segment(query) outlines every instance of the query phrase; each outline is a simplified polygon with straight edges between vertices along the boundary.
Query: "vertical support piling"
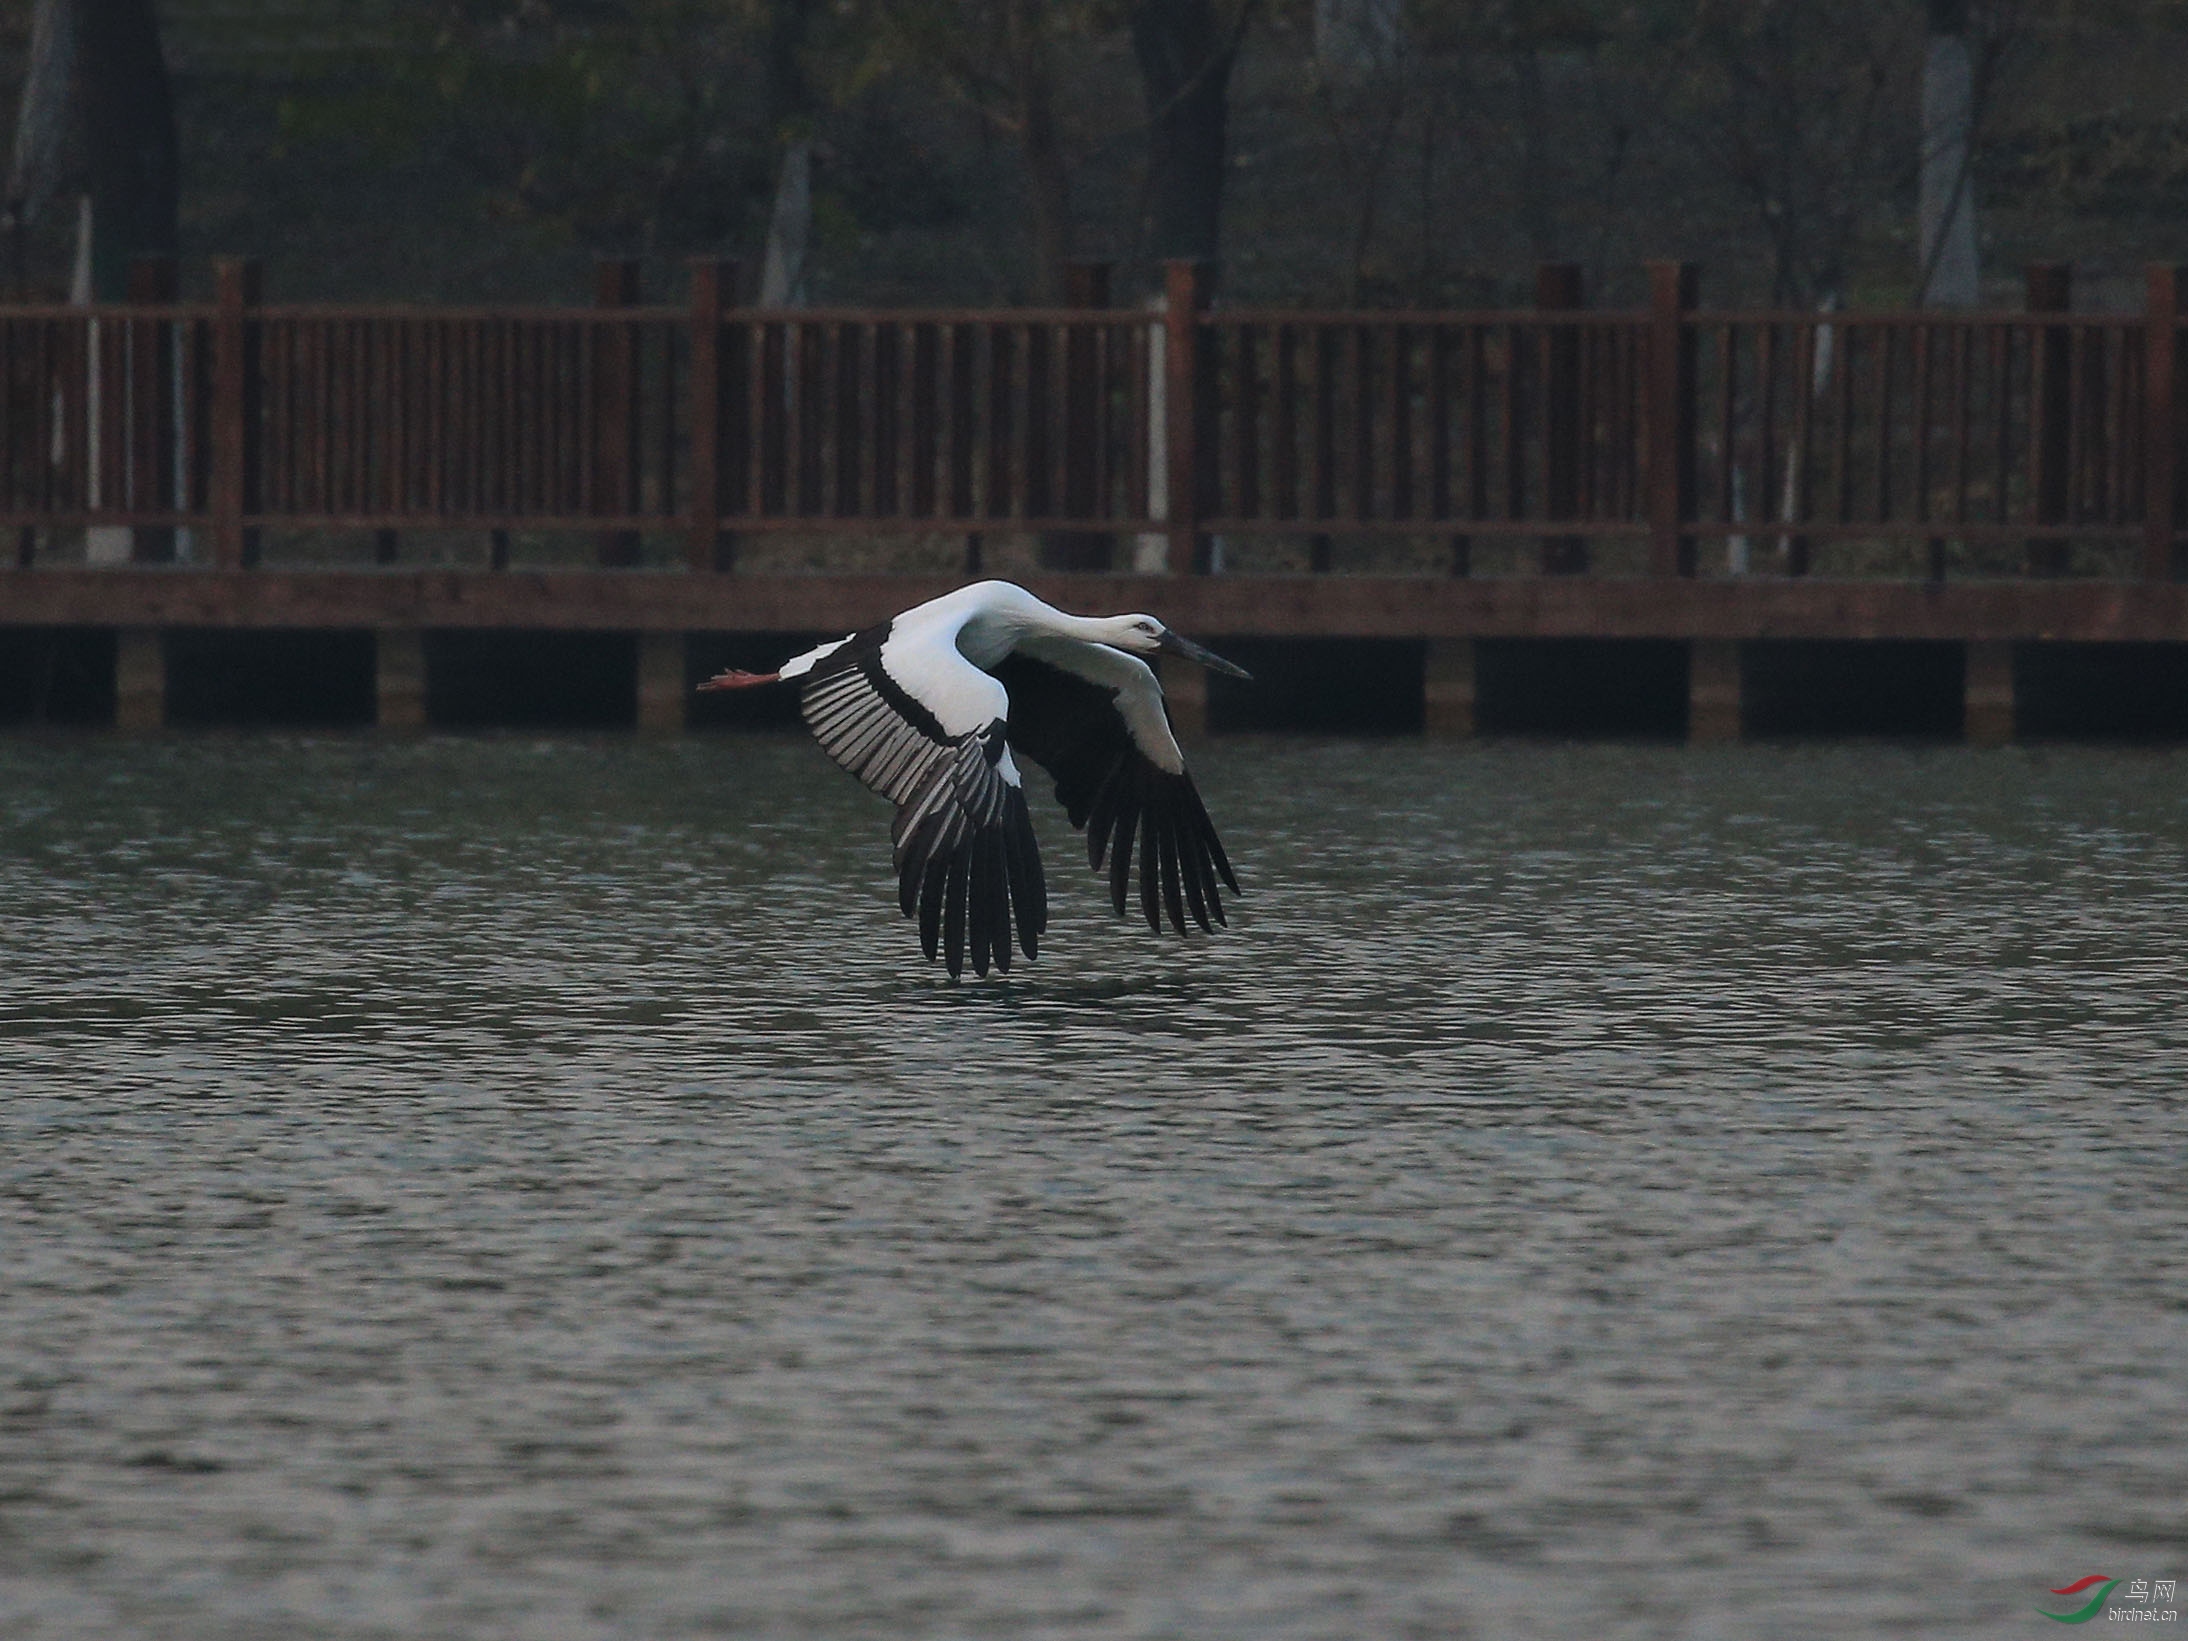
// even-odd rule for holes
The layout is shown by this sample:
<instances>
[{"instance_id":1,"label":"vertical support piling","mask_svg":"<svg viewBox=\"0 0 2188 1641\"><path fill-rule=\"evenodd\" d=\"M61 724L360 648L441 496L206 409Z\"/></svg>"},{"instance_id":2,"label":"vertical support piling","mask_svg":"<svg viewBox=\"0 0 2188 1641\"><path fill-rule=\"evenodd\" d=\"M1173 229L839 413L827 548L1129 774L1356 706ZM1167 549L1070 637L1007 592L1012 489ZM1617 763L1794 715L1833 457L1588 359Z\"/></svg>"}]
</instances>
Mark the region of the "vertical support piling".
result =
<instances>
[{"instance_id":1,"label":"vertical support piling","mask_svg":"<svg viewBox=\"0 0 2188 1641\"><path fill-rule=\"evenodd\" d=\"M640 365L636 330L630 321L596 321L591 328L594 447L594 510L601 513L626 514L637 511L640 467ZM634 307L639 300L640 263L634 258L601 258L595 265L595 307L601 311ZM598 562L604 567L632 567L640 562L640 535L633 529L602 530L596 538Z\"/></svg>"},{"instance_id":2,"label":"vertical support piling","mask_svg":"<svg viewBox=\"0 0 2188 1641\"><path fill-rule=\"evenodd\" d=\"M1430 737L1465 738L1477 733L1477 686L1475 642L1470 639L1433 639L1425 644L1423 690L1423 730Z\"/></svg>"},{"instance_id":3,"label":"vertical support piling","mask_svg":"<svg viewBox=\"0 0 2188 1641\"><path fill-rule=\"evenodd\" d=\"M1194 574L1202 557L1199 524L1204 494L1200 432L1204 413L1199 316L1205 305L1205 288L1200 263L1174 259L1165 264L1164 372L1167 491L1167 570L1174 575Z\"/></svg>"},{"instance_id":4,"label":"vertical support piling","mask_svg":"<svg viewBox=\"0 0 2188 1641\"><path fill-rule=\"evenodd\" d=\"M2067 522L2070 502L2070 463L2072 430L2071 331L2066 324L2040 326L2032 332L2030 400L2030 488L2034 523L2058 526ZM2026 271L2026 309L2031 314L2066 314L2071 306L2071 266L2063 263L2030 264ZM2066 574L2069 542L2061 536L2037 536L2027 542L2027 574L2050 578Z\"/></svg>"},{"instance_id":5,"label":"vertical support piling","mask_svg":"<svg viewBox=\"0 0 2188 1641\"><path fill-rule=\"evenodd\" d=\"M1692 263L1658 261L1648 263L1651 295L1648 372L1646 390L1648 515L1651 532L1651 573L1662 578L1695 574L1695 539L1682 528L1693 520L1696 502L1697 384L1697 339L1687 317L1698 301L1698 271Z\"/></svg>"},{"instance_id":6,"label":"vertical support piling","mask_svg":"<svg viewBox=\"0 0 2188 1641\"><path fill-rule=\"evenodd\" d=\"M2148 268L2145 326L2145 461L2144 532L2141 573L2146 582L2170 581L2175 572L2180 506L2179 486L2181 429L2178 407L2179 323L2183 285L2188 269L2155 263Z\"/></svg>"},{"instance_id":7,"label":"vertical support piling","mask_svg":"<svg viewBox=\"0 0 2188 1641\"><path fill-rule=\"evenodd\" d=\"M689 692L686 682L686 638L682 632L645 632L638 634L636 680L636 724L642 733L674 733L685 729Z\"/></svg>"},{"instance_id":8,"label":"vertical support piling","mask_svg":"<svg viewBox=\"0 0 2188 1641\"><path fill-rule=\"evenodd\" d=\"M1743 725L1743 709L1740 647L1735 641L1698 639L1689 643L1688 742L1702 744L1734 742L1740 738Z\"/></svg>"},{"instance_id":9,"label":"vertical support piling","mask_svg":"<svg viewBox=\"0 0 2188 1641\"><path fill-rule=\"evenodd\" d=\"M1174 731L1181 742L1204 741L1209 734L1208 673L1204 668L1189 662L1166 659L1161 665L1159 674Z\"/></svg>"},{"instance_id":10,"label":"vertical support piling","mask_svg":"<svg viewBox=\"0 0 2188 1641\"><path fill-rule=\"evenodd\" d=\"M165 722L166 669L162 634L153 628L124 628L116 632L115 728L125 733L142 733L160 730Z\"/></svg>"},{"instance_id":11,"label":"vertical support piling","mask_svg":"<svg viewBox=\"0 0 2188 1641\"><path fill-rule=\"evenodd\" d=\"M208 496L215 566L226 571L255 566L258 556L258 532L244 522L258 507L261 435L259 346L261 326L252 313L262 301L262 272L256 260L223 257L215 262L216 302L211 419L212 470Z\"/></svg>"},{"instance_id":12,"label":"vertical support piling","mask_svg":"<svg viewBox=\"0 0 2188 1641\"><path fill-rule=\"evenodd\" d=\"M2010 743L2015 732L2015 703L2011 643L1995 641L1969 641L1965 646L1964 675L1964 736L1970 745L1995 746Z\"/></svg>"},{"instance_id":13,"label":"vertical support piling","mask_svg":"<svg viewBox=\"0 0 2188 1641\"><path fill-rule=\"evenodd\" d=\"M411 628L380 629L375 635L375 681L376 725L383 731L412 732L427 727L427 679L423 631Z\"/></svg>"},{"instance_id":14,"label":"vertical support piling","mask_svg":"<svg viewBox=\"0 0 2188 1641\"><path fill-rule=\"evenodd\" d=\"M1545 517L1552 521L1571 521L1579 514L1581 360L1580 333L1576 326L1544 324L1541 335L1542 409L1544 442ZM1535 291L1536 309L1551 312L1577 310L1584 306L1582 271L1577 263L1544 263L1537 267ZM1546 535L1540 543L1544 575L1580 575L1588 573L1588 546L1582 535Z\"/></svg>"}]
</instances>

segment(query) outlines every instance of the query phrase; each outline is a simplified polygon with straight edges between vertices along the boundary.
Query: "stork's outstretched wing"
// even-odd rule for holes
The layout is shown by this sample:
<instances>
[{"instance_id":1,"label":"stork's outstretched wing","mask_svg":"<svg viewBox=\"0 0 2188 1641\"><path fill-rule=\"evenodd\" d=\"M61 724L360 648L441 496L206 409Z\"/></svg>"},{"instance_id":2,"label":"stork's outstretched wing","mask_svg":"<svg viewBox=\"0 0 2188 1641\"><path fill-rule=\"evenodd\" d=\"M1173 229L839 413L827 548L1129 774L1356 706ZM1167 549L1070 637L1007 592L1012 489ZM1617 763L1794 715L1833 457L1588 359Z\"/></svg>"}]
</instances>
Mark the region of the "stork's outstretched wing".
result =
<instances>
[{"instance_id":1,"label":"stork's outstretched wing","mask_svg":"<svg viewBox=\"0 0 2188 1641\"><path fill-rule=\"evenodd\" d=\"M1025 643L994 670L1010 694L1008 734L1012 746L1049 771L1072 824L1086 831L1090 864L1098 873L1107 865L1111 897L1118 914L1125 914L1135 837L1138 845L1140 907L1151 929L1160 929L1164 909L1177 933L1185 933L1188 913L1203 931L1226 921L1217 879L1237 894L1239 885L1170 729L1158 683L1144 662L1106 646L1043 637Z\"/></svg>"},{"instance_id":2,"label":"stork's outstretched wing","mask_svg":"<svg viewBox=\"0 0 2188 1641\"><path fill-rule=\"evenodd\" d=\"M889 627L863 631L818 659L802 677L801 712L823 750L872 789L898 805L892 835L901 909L918 919L923 949L931 961L940 952L953 978L963 970L968 942L975 973L1010 968L1014 908L1018 944L1031 959L1046 925L1045 887L1036 842L1017 767L1009 755L1004 718L1009 704L1003 688L946 644L889 651ZM952 733L945 720L979 725ZM890 663L914 676L899 678Z\"/></svg>"}]
</instances>

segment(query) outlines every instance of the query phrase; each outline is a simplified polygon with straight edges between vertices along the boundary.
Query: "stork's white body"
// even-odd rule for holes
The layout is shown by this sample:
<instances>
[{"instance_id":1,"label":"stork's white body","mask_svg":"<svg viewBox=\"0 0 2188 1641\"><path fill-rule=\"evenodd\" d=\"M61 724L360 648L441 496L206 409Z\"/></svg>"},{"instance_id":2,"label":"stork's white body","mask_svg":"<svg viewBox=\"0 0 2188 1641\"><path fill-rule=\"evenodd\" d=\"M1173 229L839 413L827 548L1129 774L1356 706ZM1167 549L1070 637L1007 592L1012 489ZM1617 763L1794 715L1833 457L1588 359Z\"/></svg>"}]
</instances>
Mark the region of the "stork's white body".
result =
<instances>
[{"instance_id":1,"label":"stork's white body","mask_svg":"<svg viewBox=\"0 0 2188 1641\"><path fill-rule=\"evenodd\" d=\"M992 580L967 585L894 617L881 647L881 664L931 711L947 733L957 736L977 731L1008 714L1008 694L990 670L1014 653L1027 654L1117 692L1118 707L1137 746L1166 773L1181 774L1186 764L1165 712L1160 684L1151 666L1114 646L1114 622L1062 613L1015 584ZM779 677L798 678L851 641L851 637L827 643L783 664Z\"/></svg>"},{"instance_id":2,"label":"stork's white body","mask_svg":"<svg viewBox=\"0 0 2188 1641\"><path fill-rule=\"evenodd\" d=\"M918 916L929 958L942 946L953 976L960 970L969 915L974 968L1009 967L1012 906L1016 905L1018 943L1030 958L1045 922L1045 886L1014 749L1047 766L1074 824L1087 827L1090 863L1099 871L1108 857L1112 898L1121 914L1136 840L1142 909L1157 929L1164 908L1181 934L1189 914L1204 929L1224 920L1217 880L1238 889L1169 723L1158 678L1140 655L1166 650L1232 673L1240 670L1181 639L1150 616L1080 617L1057 610L1012 583L985 580L920 605L888 622L795 656L772 675L726 673L702 687L729 688L781 680L799 683L805 719L828 754L897 805L895 860L905 914Z\"/></svg>"}]
</instances>

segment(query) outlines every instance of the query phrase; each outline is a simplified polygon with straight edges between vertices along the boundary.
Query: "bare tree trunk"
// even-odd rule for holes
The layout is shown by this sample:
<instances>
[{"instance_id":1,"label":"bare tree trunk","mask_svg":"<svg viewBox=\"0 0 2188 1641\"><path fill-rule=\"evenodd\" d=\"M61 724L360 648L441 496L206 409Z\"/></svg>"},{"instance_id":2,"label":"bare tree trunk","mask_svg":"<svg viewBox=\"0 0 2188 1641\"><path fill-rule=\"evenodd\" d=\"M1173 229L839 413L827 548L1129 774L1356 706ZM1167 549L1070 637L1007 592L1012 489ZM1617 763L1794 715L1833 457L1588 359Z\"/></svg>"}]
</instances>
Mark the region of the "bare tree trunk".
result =
<instances>
[{"instance_id":1,"label":"bare tree trunk","mask_svg":"<svg viewBox=\"0 0 2188 1641\"><path fill-rule=\"evenodd\" d=\"M1342 80L1368 77L1389 66L1396 57L1402 35L1402 0L1314 0L1314 40L1317 62L1326 76Z\"/></svg>"},{"instance_id":2,"label":"bare tree trunk","mask_svg":"<svg viewBox=\"0 0 2188 1641\"><path fill-rule=\"evenodd\" d=\"M93 250L96 238L95 205L90 194L80 194L77 199L77 208L68 296L69 305L87 308L93 301Z\"/></svg>"},{"instance_id":3,"label":"bare tree trunk","mask_svg":"<svg viewBox=\"0 0 2188 1641\"><path fill-rule=\"evenodd\" d=\"M1345 290L1346 306L1358 306L1362 300L1367 264L1379 223L1382 190L1397 129L1405 111L1406 87L1395 74L1374 81L1372 89L1380 98L1380 107L1369 115L1375 128L1364 136L1367 145L1361 167L1352 179L1357 192L1356 208Z\"/></svg>"},{"instance_id":4,"label":"bare tree trunk","mask_svg":"<svg viewBox=\"0 0 2188 1641\"><path fill-rule=\"evenodd\" d=\"M784 141L794 134L790 128L805 120L813 106L813 93L805 71L804 56L815 0L768 0L765 52L767 116L772 136Z\"/></svg>"},{"instance_id":5,"label":"bare tree trunk","mask_svg":"<svg viewBox=\"0 0 2188 1641\"><path fill-rule=\"evenodd\" d=\"M1520 106L1523 155L1520 194L1521 213L1533 257L1538 263L1557 260L1556 234L1551 201L1549 109L1539 48L1527 43L1516 50L1514 65Z\"/></svg>"},{"instance_id":6,"label":"bare tree trunk","mask_svg":"<svg viewBox=\"0 0 2188 1641\"><path fill-rule=\"evenodd\" d=\"M139 255L174 255L178 248L179 166L173 100L153 0L81 0L78 76L94 212L93 285L99 301L119 301L127 296L129 262Z\"/></svg>"},{"instance_id":7,"label":"bare tree trunk","mask_svg":"<svg viewBox=\"0 0 2188 1641\"><path fill-rule=\"evenodd\" d=\"M1321 60L1315 99L1327 119L1339 173L1339 188L1350 209L1351 232L1343 284L1345 306L1359 305L1369 260L1382 215L1383 193L1400 129L1408 114L1413 85L1398 44L1396 14L1382 7L1385 0L1367 0L1370 9L1362 11L1360 0L1317 6L1317 50Z\"/></svg>"},{"instance_id":8,"label":"bare tree trunk","mask_svg":"<svg viewBox=\"0 0 2188 1641\"><path fill-rule=\"evenodd\" d=\"M802 306L806 297L806 264L812 213L811 178L812 144L809 126L814 97L802 61L813 9L813 0L770 0L766 38L766 94L769 125L781 154L757 300L764 307Z\"/></svg>"},{"instance_id":9,"label":"bare tree trunk","mask_svg":"<svg viewBox=\"0 0 2188 1641\"><path fill-rule=\"evenodd\" d=\"M1039 0L1009 0L1006 22L1014 92L1018 103L1018 125L1032 220L1035 301L1045 305L1063 301L1067 265L1073 254L1073 231L1068 169L1056 120L1053 82Z\"/></svg>"},{"instance_id":10,"label":"bare tree trunk","mask_svg":"<svg viewBox=\"0 0 2188 1641\"><path fill-rule=\"evenodd\" d=\"M806 298L805 271L812 213L810 172L811 142L797 138L786 147L779 176L764 254L758 301L761 307L773 308L803 306Z\"/></svg>"},{"instance_id":11,"label":"bare tree trunk","mask_svg":"<svg viewBox=\"0 0 2188 1641\"><path fill-rule=\"evenodd\" d=\"M1157 259L1194 258L1209 262L1211 283L1220 251L1220 219L1227 151L1228 81L1235 58L1243 12L1227 33L1212 0L1139 0L1132 14L1132 35L1150 115L1149 144L1150 250Z\"/></svg>"},{"instance_id":12,"label":"bare tree trunk","mask_svg":"<svg viewBox=\"0 0 2188 1641\"><path fill-rule=\"evenodd\" d=\"M1976 104L1975 69L1968 34L1967 0L1929 0L1926 52L1922 82L1918 220L1919 269L1916 301L1922 306L1972 306L1979 300L1979 264L1971 170Z\"/></svg>"},{"instance_id":13,"label":"bare tree trunk","mask_svg":"<svg viewBox=\"0 0 2188 1641\"><path fill-rule=\"evenodd\" d=\"M19 110L4 205L6 229L19 231L38 215L55 187L74 85L78 29L77 0L35 0L28 67Z\"/></svg>"}]
</instances>

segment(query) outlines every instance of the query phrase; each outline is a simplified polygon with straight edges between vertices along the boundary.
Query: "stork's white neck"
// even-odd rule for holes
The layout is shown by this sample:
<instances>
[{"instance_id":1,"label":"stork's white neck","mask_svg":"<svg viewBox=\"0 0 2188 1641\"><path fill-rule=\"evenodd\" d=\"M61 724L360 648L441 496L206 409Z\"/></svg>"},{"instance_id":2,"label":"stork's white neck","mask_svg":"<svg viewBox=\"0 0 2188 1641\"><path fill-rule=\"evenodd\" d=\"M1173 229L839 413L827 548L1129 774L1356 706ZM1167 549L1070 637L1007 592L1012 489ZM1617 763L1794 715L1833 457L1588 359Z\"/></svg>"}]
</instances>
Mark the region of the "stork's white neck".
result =
<instances>
[{"instance_id":1,"label":"stork's white neck","mask_svg":"<svg viewBox=\"0 0 2188 1641\"><path fill-rule=\"evenodd\" d=\"M1082 641L1124 647L1119 641L1132 630L1132 618L1124 616L1106 617L1075 616L1051 610L1048 621L1032 629Z\"/></svg>"},{"instance_id":2,"label":"stork's white neck","mask_svg":"<svg viewBox=\"0 0 2188 1641\"><path fill-rule=\"evenodd\" d=\"M978 594L957 632L957 646L974 664L986 668L996 665L1024 638L1044 635L1128 649L1133 630L1130 617L1086 617L1067 614L1009 583L986 583L963 590L962 595Z\"/></svg>"}]
</instances>

